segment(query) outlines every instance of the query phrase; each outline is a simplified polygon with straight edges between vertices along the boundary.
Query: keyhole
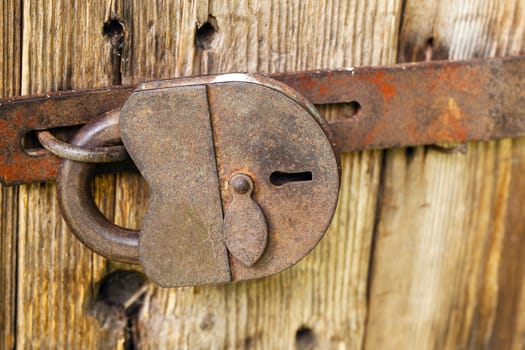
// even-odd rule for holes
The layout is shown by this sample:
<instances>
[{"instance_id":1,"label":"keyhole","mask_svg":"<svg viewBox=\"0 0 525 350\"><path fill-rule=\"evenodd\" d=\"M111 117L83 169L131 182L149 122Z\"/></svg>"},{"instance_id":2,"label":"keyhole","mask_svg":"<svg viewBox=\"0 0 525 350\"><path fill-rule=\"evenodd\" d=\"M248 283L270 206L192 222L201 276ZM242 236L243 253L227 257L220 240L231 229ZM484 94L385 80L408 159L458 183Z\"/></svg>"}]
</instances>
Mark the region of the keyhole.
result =
<instances>
[{"instance_id":1,"label":"keyhole","mask_svg":"<svg viewBox=\"0 0 525 350\"><path fill-rule=\"evenodd\" d=\"M312 181L312 171L298 172L293 172L287 173L289 172L274 171L270 176L270 181L273 185L278 186L282 186L290 182L299 182Z\"/></svg>"}]
</instances>

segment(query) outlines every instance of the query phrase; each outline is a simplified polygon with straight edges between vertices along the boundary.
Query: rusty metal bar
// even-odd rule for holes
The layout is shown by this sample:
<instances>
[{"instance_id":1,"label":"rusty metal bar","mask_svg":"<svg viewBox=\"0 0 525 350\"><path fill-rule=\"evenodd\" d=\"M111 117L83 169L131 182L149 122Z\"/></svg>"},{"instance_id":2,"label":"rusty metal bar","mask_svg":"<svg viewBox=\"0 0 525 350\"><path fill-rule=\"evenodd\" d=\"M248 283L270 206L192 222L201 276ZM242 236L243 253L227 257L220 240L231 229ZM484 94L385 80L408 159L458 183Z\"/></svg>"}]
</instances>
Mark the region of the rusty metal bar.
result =
<instances>
[{"instance_id":1,"label":"rusty metal bar","mask_svg":"<svg viewBox=\"0 0 525 350\"><path fill-rule=\"evenodd\" d=\"M98 115L122 106L133 90L132 86L83 91L71 91L35 96L12 98L0 100L0 182L9 185L51 180L55 178L61 159L50 153L41 153L37 156L33 156L25 152L22 146L22 140L26 133L35 130L44 130L60 127L81 125Z\"/></svg>"},{"instance_id":2,"label":"rusty metal bar","mask_svg":"<svg viewBox=\"0 0 525 350\"><path fill-rule=\"evenodd\" d=\"M321 71L273 76L294 88L315 104L338 103L356 101L361 105L362 111L351 119L331 121L339 148L344 151L469 141L498 139L525 135L525 56L518 57L450 62L436 62L405 64L382 68L358 68L341 71Z\"/></svg>"},{"instance_id":3,"label":"rusty metal bar","mask_svg":"<svg viewBox=\"0 0 525 350\"><path fill-rule=\"evenodd\" d=\"M525 135L525 56L450 62L442 61L397 65L386 67L362 67L331 71L317 71L269 75L270 77L286 83L315 104L325 104L357 102L362 108L355 116L348 118L342 114L330 122L339 147L343 151L377 148L382 148L496 139ZM60 159L49 153L33 157L24 151L21 142L25 134L31 131L84 124L94 117L115 108L120 107L133 91L134 85L95 90L65 92L33 97L12 98L0 100L0 182L10 185L55 179Z\"/></svg>"}]
</instances>

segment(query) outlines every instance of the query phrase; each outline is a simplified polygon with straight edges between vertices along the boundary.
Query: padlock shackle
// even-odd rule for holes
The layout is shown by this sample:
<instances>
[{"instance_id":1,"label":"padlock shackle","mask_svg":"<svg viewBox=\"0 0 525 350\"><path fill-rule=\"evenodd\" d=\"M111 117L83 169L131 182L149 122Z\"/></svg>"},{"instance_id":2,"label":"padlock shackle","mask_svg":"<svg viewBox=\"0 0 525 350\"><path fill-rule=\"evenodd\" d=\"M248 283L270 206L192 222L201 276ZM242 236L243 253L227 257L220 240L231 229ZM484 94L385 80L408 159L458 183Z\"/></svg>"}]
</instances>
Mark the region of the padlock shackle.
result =
<instances>
[{"instance_id":1,"label":"padlock shackle","mask_svg":"<svg viewBox=\"0 0 525 350\"><path fill-rule=\"evenodd\" d=\"M139 264L138 244L139 240L139 231L123 228L107 220L96 206L91 191L91 183L96 165L92 163L85 163L68 160L63 160L58 174L57 185L58 200L62 214L69 227L81 242L99 254L110 259L133 264ZM120 110L113 110L94 119L80 129L71 142L74 146L89 147L104 146L120 142L120 131L119 126Z\"/></svg>"},{"instance_id":2,"label":"padlock shackle","mask_svg":"<svg viewBox=\"0 0 525 350\"><path fill-rule=\"evenodd\" d=\"M129 157L124 146L120 145L115 146L95 147L80 147L60 140L47 130L37 131L38 139L44 148L60 158L72 160L79 162L96 163L108 163L119 162L127 160Z\"/></svg>"}]
</instances>

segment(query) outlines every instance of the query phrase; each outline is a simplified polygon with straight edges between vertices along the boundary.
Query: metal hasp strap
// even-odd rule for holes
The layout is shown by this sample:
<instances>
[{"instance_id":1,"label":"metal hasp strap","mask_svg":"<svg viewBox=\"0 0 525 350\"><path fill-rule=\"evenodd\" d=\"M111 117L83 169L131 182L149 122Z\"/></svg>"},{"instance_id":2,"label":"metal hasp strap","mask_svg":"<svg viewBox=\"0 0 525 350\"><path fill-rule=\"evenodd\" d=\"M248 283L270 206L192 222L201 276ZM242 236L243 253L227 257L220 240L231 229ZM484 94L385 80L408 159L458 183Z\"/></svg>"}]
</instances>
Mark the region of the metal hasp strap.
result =
<instances>
[{"instance_id":1,"label":"metal hasp strap","mask_svg":"<svg viewBox=\"0 0 525 350\"><path fill-rule=\"evenodd\" d=\"M361 107L359 113L350 118L342 113L330 122L338 147L342 151L496 139L521 136L525 135L525 56L515 57L461 61L442 61L397 65L385 67L366 67L281 74L274 74L269 77L283 82L299 92L316 105L358 102ZM136 86L125 86L96 90L63 92L40 96L19 97L0 100L0 182L10 185L55 179L60 159L48 152L34 157L23 150L21 141L28 132L84 124L96 116L113 109L121 107Z\"/></svg>"}]
</instances>

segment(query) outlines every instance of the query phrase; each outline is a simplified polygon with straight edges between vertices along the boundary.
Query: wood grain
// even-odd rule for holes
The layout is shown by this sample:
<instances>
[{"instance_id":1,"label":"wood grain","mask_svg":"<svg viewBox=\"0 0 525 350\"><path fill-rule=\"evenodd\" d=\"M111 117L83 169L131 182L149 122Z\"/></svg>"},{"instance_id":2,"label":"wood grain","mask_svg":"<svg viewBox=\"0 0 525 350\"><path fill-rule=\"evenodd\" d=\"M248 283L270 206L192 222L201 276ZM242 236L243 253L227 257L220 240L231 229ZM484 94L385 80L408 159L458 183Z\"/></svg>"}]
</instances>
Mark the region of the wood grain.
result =
<instances>
[{"instance_id":1,"label":"wood grain","mask_svg":"<svg viewBox=\"0 0 525 350\"><path fill-rule=\"evenodd\" d=\"M490 337L486 336L485 341L489 348L499 348L520 349L524 348L523 332L525 325L524 309L525 305L525 286L523 265L523 249L525 240L523 218L523 212L525 200L525 183L522 175L525 168L525 138L512 140L512 151L508 201L504 224L505 228L505 233L501 243L502 260L493 268L497 269L497 279L494 284L498 286L494 301L495 311L492 317L493 322L492 327L489 331Z\"/></svg>"},{"instance_id":2,"label":"wood grain","mask_svg":"<svg viewBox=\"0 0 525 350\"><path fill-rule=\"evenodd\" d=\"M105 271L105 262L82 245L70 232L60 216L54 183L20 186L18 196L17 307L16 332L16 348L97 348L109 343L115 343L114 339L107 339L95 319L87 316L87 306L91 299L95 283ZM92 2L59 1L24 2L23 11L21 93L28 94L63 89L73 89L104 86L111 82L111 45L102 35L103 22L108 19L111 5L109 1L101 4ZM110 205L114 199L114 178L99 179L95 195L111 216L113 211Z\"/></svg>"},{"instance_id":3,"label":"wood grain","mask_svg":"<svg viewBox=\"0 0 525 350\"><path fill-rule=\"evenodd\" d=\"M465 153L431 147L390 150L386 152L381 208L379 213L371 282L369 320L367 327L366 348L419 349L468 349L489 348L497 349L524 348L521 309L523 278L518 253L525 226L517 211L523 208L523 151L523 140L503 140L497 142L468 144ZM399 59L404 61L445 58L454 59L512 54L523 52L525 17L523 1L490 2L429 1L406 1L399 45Z\"/></svg>"},{"instance_id":4,"label":"wood grain","mask_svg":"<svg viewBox=\"0 0 525 350\"><path fill-rule=\"evenodd\" d=\"M15 344L16 338L16 293L17 289L16 260L17 238L17 188L5 187L0 184L0 347L12 348ZM0 96L6 97L20 94L20 72L21 50L21 7L19 1L3 1L0 5L0 27L2 31L0 35L0 58Z\"/></svg>"}]
</instances>

